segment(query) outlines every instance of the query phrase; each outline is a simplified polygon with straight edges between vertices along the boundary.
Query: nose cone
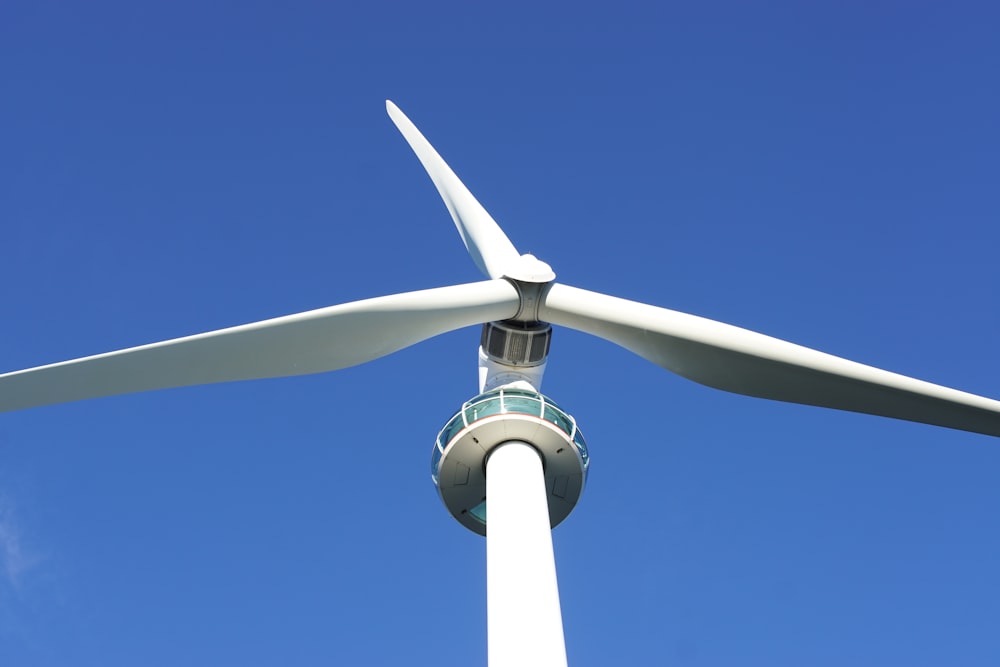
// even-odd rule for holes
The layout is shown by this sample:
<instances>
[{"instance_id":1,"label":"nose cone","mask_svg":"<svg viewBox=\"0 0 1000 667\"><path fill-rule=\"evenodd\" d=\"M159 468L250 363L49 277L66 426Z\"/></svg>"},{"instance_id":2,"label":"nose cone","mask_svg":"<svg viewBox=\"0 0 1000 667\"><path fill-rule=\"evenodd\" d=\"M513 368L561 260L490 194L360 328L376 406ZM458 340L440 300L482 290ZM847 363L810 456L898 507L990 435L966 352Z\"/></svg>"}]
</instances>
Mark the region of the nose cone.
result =
<instances>
[{"instance_id":1,"label":"nose cone","mask_svg":"<svg viewBox=\"0 0 1000 667\"><path fill-rule=\"evenodd\" d=\"M549 265L530 254L523 254L505 270L505 277L521 282L545 284L551 282L555 279L555 274Z\"/></svg>"}]
</instances>

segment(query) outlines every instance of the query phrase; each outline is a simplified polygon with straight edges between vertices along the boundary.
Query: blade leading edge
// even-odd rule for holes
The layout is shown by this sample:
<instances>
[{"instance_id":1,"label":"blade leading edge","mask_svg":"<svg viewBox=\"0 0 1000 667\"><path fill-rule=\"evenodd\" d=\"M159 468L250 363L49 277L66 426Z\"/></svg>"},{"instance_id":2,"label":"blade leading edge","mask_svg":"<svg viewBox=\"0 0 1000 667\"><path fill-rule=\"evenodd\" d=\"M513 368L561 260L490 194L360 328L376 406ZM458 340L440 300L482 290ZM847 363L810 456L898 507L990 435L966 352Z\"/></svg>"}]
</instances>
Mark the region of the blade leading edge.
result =
<instances>
[{"instance_id":1,"label":"blade leading edge","mask_svg":"<svg viewBox=\"0 0 1000 667\"><path fill-rule=\"evenodd\" d=\"M393 102L386 100L386 106L388 114L416 155L432 180L450 213L466 247L477 267L489 278L501 278L520 256L517 250L496 222L465 186L416 127Z\"/></svg>"},{"instance_id":2,"label":"blade leading edge","mask_svg":"<svg viewBox=\"0 0 1000 667\"><path fill-rule=\"evenodd\" d=\"M0 375L0 412L106 396L167 388L241 380L300 375L330 371L364 363L448 331L488 321L514 317L520 301L516 289L506 280L492 280L367 299L253 323Z\"/></svg>"},{"instance_id":3,"label":"blade leading edge","mask_svg":"<svg viewBox=\"0 0 1000 667\"><path fill-rule=\"evenodd\" d=\"M539 312L542 320L576 329L611 341L668 370L705 385L744 395L889 417L1000 437L1000 401L937 385L848 360L737 327L675 311L553 283Z\"/></svg>"}]
</instances>

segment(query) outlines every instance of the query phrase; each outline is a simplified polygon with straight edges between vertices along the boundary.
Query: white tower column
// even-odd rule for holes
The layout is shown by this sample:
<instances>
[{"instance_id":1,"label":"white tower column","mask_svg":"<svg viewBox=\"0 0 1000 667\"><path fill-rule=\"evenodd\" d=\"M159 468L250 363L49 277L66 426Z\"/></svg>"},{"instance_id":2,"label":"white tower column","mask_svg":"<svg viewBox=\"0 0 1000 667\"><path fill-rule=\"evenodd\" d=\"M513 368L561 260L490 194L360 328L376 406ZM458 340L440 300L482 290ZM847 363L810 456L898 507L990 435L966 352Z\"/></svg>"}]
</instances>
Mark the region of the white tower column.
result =
<instances>
[{"instance_id":1,"label":"white tower column","mask_svg":"<svg viewBox=\"0 0 1000 667\"><path fill-rule=\"evenodd\" d=\"M486 467L487 503L487 557L488 655L489 667L566 667L566 655L542 461L536 449L523 442L507 441L490 452Z\"/></svg>"}]
</instances>

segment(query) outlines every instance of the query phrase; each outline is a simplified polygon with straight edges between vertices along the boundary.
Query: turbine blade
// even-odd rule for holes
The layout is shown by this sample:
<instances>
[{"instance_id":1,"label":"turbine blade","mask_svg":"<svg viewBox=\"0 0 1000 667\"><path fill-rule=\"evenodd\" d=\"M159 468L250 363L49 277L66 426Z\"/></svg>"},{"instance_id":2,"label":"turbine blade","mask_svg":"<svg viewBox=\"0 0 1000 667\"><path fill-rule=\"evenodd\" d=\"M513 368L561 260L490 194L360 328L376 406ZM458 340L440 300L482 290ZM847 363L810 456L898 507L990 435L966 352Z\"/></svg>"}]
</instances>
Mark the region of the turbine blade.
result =
<instances>
[{"instance_id":1,"label":"turbine blade","mask_svg":"<svg viewBox=\"0 0 1000 667\"><path fill-rule=\"evenodd\" d=\"M310 374L339 369L367 362L440 334L463 327L514 316L520 303L516 289L505 280L493 280L367 299L248 324L0 375L0 412L105 396L175 387L252 379Z\"/></svg>"},{"instance_id":2,"label":"turbine blade","mask_svg":"<svg viewBox=\"0 0 1000 667\"><path fill-rule=\"evenodd\" d=\"M692 381L739 394L895 418L1000 437L1000 401L994 400L882 370L716 321L554 283L547 294L539 318L604 338Z\"/></svg>"},{"instance_id":3,"label":"turbine blade","mask_svg":"<svg viewBox=\"0 0 1000 667\"><path fill-rule=\"evenodd\" d=\"M388 114L420 161L436 187L451 215L466 247L477 267L489 278L501 278L518 258L519 254L512 243L492 217L470 192L416 127L393 102L386 100L386 106Z\"/></svg>"}]
</instances>

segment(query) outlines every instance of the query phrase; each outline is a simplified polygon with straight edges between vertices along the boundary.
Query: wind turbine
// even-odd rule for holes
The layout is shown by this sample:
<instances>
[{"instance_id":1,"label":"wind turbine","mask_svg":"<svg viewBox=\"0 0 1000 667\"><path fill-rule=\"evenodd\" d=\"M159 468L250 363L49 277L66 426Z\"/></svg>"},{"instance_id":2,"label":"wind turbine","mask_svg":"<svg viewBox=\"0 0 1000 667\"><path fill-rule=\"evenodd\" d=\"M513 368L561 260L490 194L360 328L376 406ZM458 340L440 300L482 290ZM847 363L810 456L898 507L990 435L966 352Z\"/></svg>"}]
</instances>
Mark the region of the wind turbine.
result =
<instances>
[{"instance_id":1,"label":"wind turbine","mask_svg":"<svg viewBox=\"0 0 1000 667\"><path fill-rule=\"evenodd\" d=\"M481 324L479 394L465 403L441 430L432 453L432 477L449 512L467 528L487 536L489 659L492 666L566 663L550 528L567 516L582 493L589 461L585 442L575 420L539 391L551 340L551 325L565 326L604 338L688 379L735 393L895 418L1000 436L1000 402L881 370L715 321L559 284L548 264L520 252L406 116L389 101L387 111L436 185L474 262L487 277L486 281L374 298L0 375L0 412L105 396L206 383L318 373L361 364L457 328Z\"/></svg>"}]
</instances>

